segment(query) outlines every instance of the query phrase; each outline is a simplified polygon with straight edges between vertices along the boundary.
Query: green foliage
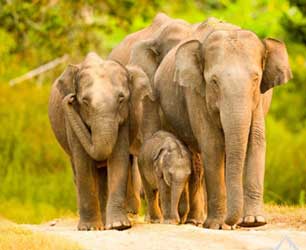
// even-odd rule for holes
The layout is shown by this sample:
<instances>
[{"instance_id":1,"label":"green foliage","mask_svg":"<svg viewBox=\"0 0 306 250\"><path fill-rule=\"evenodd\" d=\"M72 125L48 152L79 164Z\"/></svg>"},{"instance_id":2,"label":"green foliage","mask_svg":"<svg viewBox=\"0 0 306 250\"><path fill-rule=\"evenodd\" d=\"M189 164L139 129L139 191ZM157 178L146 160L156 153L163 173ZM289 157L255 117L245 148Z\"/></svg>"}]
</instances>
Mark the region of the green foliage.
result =
<instances>
[{"instance_id":1,"label":"green foliage","mask_svg":"<svg viewBox=\"0 0 306 250\"><path fill-rule=\"evenodd\" d=\"M305 204L306 177L306 99L305 6L302 0L259 0L255 1L233 0L187 0L170 1L162 0L126 0L118 2L113 0L99 1L88 0L74 1L44 0L38 1L0 0L0 138L0 213L19 222L38 222L76 211L76 199L71 170L66 156L54 138L48 121L47 110L48 95L51 82L59 75L63 68L56 69L37 78L13 88L8 87L8 81L36 67L64 54L69 54L71 63L79 62L84 55L93 49L104 56L129 33L138 30L148 25L157 12L164 12L173 17L185 19L190 22L202 22L211 15L255 32L262 38L271 36L285 41L289 52L294 79L284 86L275 89L273 101L267 124L267 157L265 187L265 202ZM34 83L42 83L44 87L37 87Z\"/></svg>"},{"instance_id":2,"label":"green foliage","mask_svg":"<svg viewBox=\"0 0 306 250\"><path fill-rule=\"evenodd\" d=\"M305 152L306 146L306 128L297 134L289 130L281 121L276 121L271 115L267 120L267 131L266 135L267 141L267 162L265 184L265 201L273 201L277 203L290 203L303 205L306 197L305 193L306 187L306 156Z\"/></svg>"},{"instance_id":3,"label":"green foliage","mask_svg":"<svg viewBox=\"0 0 306 250\"><path fill-rule=\"evenodd\" d=\"M0 85L0 115L1 119L0 128L0 179L0 188L1 192L0 197L0 213L19 222L40 222L43 220L51 219L58 214L57 211L61 214L76 210L76 199L71 170L67 158L56 142L50 127L47 114L47 108L49 85L42 88L28 84L12 88L4 85Z\"/></svg>"},{"instance_id":4,"label":"green foliage","mask_svg":"<svg viewBox=\"0 0 306 250\"><path fill-rule=\"evenodd\" d=\"M289 2L293 5L292 6L283 16L281 20L280 20L285 29L289 31L288 34L291 38L292 39L301 42L305 44L306 42L306 16L305 18L306 12L306 5L304 0L292 0Z\"/></svg>"}]
</instances>

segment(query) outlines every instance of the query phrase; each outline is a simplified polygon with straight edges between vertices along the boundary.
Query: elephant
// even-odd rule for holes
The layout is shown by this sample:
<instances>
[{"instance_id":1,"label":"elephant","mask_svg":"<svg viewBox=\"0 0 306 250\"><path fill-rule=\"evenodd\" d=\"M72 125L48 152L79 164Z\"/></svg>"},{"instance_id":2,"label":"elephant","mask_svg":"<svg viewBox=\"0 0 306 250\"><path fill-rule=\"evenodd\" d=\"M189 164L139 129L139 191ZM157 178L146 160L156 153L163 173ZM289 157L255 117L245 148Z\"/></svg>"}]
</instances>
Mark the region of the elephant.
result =
<instances>
[{"instance_id":1,"label":"elephant","mask_svg":"<svg viewBox=\"0 0 306 250\"><path fill-rule=\"evenodd\" d=\"M138 127L129 125L137 123L133 120L138 112L136 108L144 96L150 94L148 89L139 75L136 80L132 81L133 75L137 74L137 70L132 67L128 68L113 60L103 60L96 53L90 52L79 65L69 65L52 86L49 102L49 117L52 129L59 143L68 155L70 159L74 175L74 180L77 190L79 217L78 230L90 230L109 229L125 229L131 226L126 213L126 200L128 173L130 162L131 143L139 133L134 131Z\"/></svg>"},{"instance_id":2,"label":"elephant","mask_svg":"<svg viewBox=\"0 0 306 250\"><path fill-rule=\"evenodd\" d=\"M162 207L163 222L167 224L176 224L183 223L186 221L189 210L189 203L188 184L192 166L191 167L192 162L189 150L174 136L171 133L163 131L158 131L145 141L142 146L138 158L138 164L141 177L148 206L148 221L152 223L157 223L161 222L161 213L159 203L160 198L161 209ZM184 203L188 206L183 206L183 209L178 212L180 200L185 200Z\"/></svg>"},{"instance_id":3,"label":"elephant","mask_svg":"<svg viewBox=\"0 0 306 250\"><path fill-rule=\"evenodd\" d=\"M148 85L153 85L155 73L163 59L168 53L168 52L182 41L191 37L195 37L200 36L214 29L216 23L223 28L237 28L237 26L224 23L214 18L210 18L204 22L193 24L189 24L179 19L166 24L160 28L161 29L149 38L136 42L132 49L130 56L129 65L137 66L149 79ZM197 152L193 151L193 166L189 184L190 206L190 211L186 222L197 225L203 224L206 205L203 205L205 198L205 185L200 177L203 176L203 167L196 165L202 164ZM172 132L171 128L164 123L160 124L154 121L151 121L152 117L150 118L145 118L139 123L142 126L141 131L143 131L142 136L144 140L150 136L161 128ZM150 116L151 112L157 113L157 110L153 111L149 108L155 100L146 97L140 105L147 107L141 109L143 110L144 116ZM147 134L146 131L150 131Z\"/></svg>"},{"instance_id":4,"label":"elephant","mask_svg":"<svg viewBox=\"0 0 306 250\"><path fill-rule=\"evenodd\" d=\"M108 57L108 59L117 61L126 66L131 65L136 70L137 65L137 71L143 71L152 80L155 71L162 59L170 49L180 42L181 40L190 36L194 27L188 23L180 19L173 19L163 13L158 13L153 20L151 25L137 32L130 34L117 46L112 50ZM128 191L127 195L128 205L128 212L134 214L138 213L140 206L140 191L139 174L137 166L137 156L144 137L140 134L132 137L136 140L131 143L131 154L134 156L132 168L129 172ZM138 118L139 123L141 118L141 111L137 114ZM149 62L143 60L143 58L148 58ZM136 109L142 110L142 106ZM141 73L137 73L137 75L144 75ZM139 125L133 124L130 126L137 126ZM143 64L144 61L147 64Z\"/></svg>"},{"instance_id":5,"label":"elephant","mask_svg":"<svg viewBox=\"0 0 306 250\"><path fill-rule=\"evenodd\" d=\"M152 88L154 100L144 99L144 124L143 133L149 135L161 129L174 133L193 152L199 153L204 164L208 212L204 227L218 229L227 228L238 223L242 226L251 227L267 224L263 212L263 189L266 145L265 138L265 116L268 111L272 97L272 88L287 82L292 78L286 47L283 42L270 38L260 40L255 33L227 23L216 23L213 18L212 22L197 26L198 32L181 42L166 54L155 73Z\"/></svg>"},{"instance_id":6,"label":"elephant","mask_svg":"<svg viewBox=\"0 0 306 250\"><path fill-rule=\"evenodd\" d=\"M202 22L191 25L181 20L177 20L166 24L157 32L149 38L147 39L136 42L131 51L129 65L137 66L149 79L148 85L153 85L155 73L160 64L169 51L182 41L191 37L197 38L205 35L218 27L220 29L237 29L237 26L223 22L215 18L212 17ZM206 198L205 182L203 185L203 180L199 177L203 176L203 167L199 166L203 163L199 158L198 153L193 149L193 166L189 184L190 206L190 211L188 215L187 223L198 225L203 224L206 205L203 204ZM144 140L149 137L155 132L162 128L171 132L173 132L171 128L165 123L158 123L159 119L154 119L155 115L151 115L152 112L158 113L158 110L154 106L155 99L153 94L153 99L145 97L140 105L145 106L145 108L141 108L145 116L151 116L138 123L142 125L141 129Z\"/></svg>"}]
</instances>

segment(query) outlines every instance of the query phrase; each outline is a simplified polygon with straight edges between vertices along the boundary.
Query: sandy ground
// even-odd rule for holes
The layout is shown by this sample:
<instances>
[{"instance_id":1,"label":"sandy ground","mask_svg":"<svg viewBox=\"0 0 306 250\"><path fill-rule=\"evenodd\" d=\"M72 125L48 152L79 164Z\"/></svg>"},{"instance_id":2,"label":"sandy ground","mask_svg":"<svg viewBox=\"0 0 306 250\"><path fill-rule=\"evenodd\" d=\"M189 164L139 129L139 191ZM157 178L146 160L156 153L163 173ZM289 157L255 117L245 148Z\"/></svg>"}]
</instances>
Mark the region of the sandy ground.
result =
<instances>
[{"instance_id":1,"label":"sandy ground","mask_svg":"<svg viewBox=\"0 0 306 250\"><path fill-rule=\"evenodd\" d=\"M220 230L210 230L197 227L190 225L181 225L177 226L158 224L145 224L142 219L137 219L131 229L123 231L109 230L111 231L76 231L77 219L72 219L56 220L56 223L51 222L41 225L23 225L31 230L58 235L70 240L77 242L87 250L152 250L178 250L219 249L236 249L269 250L306 249L306 210L293 210L285 213L281 211L271 212L268 214L269 224L259 228L251 229L239 228L235 230L224 231Z\"/></svg>"}]
</instances>

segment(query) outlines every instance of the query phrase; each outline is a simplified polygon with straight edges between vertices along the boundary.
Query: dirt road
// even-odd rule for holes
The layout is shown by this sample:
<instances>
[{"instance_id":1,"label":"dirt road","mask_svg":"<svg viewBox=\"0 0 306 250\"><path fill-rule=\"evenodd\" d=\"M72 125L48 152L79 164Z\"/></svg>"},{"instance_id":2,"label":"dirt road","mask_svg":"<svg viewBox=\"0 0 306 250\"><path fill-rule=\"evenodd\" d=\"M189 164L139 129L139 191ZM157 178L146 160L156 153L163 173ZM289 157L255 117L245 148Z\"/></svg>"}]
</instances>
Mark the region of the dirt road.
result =
<instances>
[{"instance_id":1,"label":"dirt road","mask_svg":"<svg viewBox=\"0 0 306 250\"><path fill-rule=\"evenodd\" d=\"M52 222L42 225L24 225L32 230L46 233L55 234L79 243L86 250L166 250L228 249L233 249L237 250L241 249L264 250L306 249L306 217L303 210L299 211L292 211L289 213L278 212L268 214L269 222L266 226L254 229L239 229L227 231L202 229L191 225L182 225L178 226L157 224L146 224L139 220L135 223L131 229L124 231L117 231L113 230L107 231L76 231L76 225L77 221L74 219L57 221L55 225L51 226Z\"/></svg>"}]
</instances>

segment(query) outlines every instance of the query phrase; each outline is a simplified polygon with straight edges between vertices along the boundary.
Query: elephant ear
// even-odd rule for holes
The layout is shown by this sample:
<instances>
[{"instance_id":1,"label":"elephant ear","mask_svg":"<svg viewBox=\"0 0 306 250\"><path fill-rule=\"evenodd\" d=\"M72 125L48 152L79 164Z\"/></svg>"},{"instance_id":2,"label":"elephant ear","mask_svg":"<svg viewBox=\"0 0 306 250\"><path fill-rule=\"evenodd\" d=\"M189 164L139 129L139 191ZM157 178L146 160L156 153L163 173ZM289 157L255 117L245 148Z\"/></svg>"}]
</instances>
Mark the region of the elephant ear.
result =
<instances>
[{"instance_id":1,"label":"elephant ear","mask_svg":"<svg viewBox=\"0 0 306 250\"><path fill-rule=\"evenodd\" d=\"M126 67L129 73L130 79L131 99L131 100L135 102L141 101L145 98L144 97L148 96L151 101L155 101L155 95L152 88L151 83L147 75L139 66L133 65L128 65Z\"/></svg>"},{"instance_id":2,"label":"elephant ear","mask_svg":"<svg viewBox=\"0 0 306 250\"><path fill-rule=\"evenodd\" d=\"M170 180L168 170L164 164L164 158L167 153L168 155L168 149L164 147L164 144L162 144L162 145L154 150L152 156L153 154L153 163L155 168L155 172L157 176L159 179L163 178L167 185L170 186Z\"/></svg>"},{"instance_id":3,"label":"elephant ear","mask_svg":"<svg viewBox=\"0 0 306 250\"><path fill-rule=\"evenodd\" d=\"M57 88L62 95L65 96L71 93L75 93L76 91L76 82L75 84L77 72L79 71L79 65L75 65L69 64L65 70L60 76L57 80Z\"/></svg>"},{"instance_id":4,"label":"elephant ear","mask_svg":"<svg viewBox=\"0 0 306 250\"><path fill-rule=\"evenodd\" d=\"M178 83L181 86L185 87L189 87L194 90L203 97L205 93L204 79L203 75L204 61L202 53L202 44L197 40L191 40L184 43L179 46L176 52L175 59L175 70L174 81Z\"/></svg>"},{"instance_id":5,"label":"elephant ear","mask_svg":"<svg viewBox=\"0 0 306 250\"><path fill-rule=\"evenodd\" d=\"M135 44L131 52L130 64L138 65L146 73L149 78L149 79L152 83L153 81L154 74L160 62L159 55L159 53L156 47L155 41L151 39L147 40L141 41Z\"/></svg>"},{"instance_id":6,"label":"elephant ear","mask_svg":"<svg viewBox=\"0 0 306 250\"><path fill-rule=\"evenodd\" d=\"M265 93L269 89L287 82L292 78L292 74L290 68L288 55L286 47L284 43L278 40L270 38L268 38L263 41L266 49L266 53L265 64L261 83L260 90L261 88L261 93Z\"/></svg>"}]
</instances>

